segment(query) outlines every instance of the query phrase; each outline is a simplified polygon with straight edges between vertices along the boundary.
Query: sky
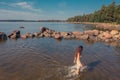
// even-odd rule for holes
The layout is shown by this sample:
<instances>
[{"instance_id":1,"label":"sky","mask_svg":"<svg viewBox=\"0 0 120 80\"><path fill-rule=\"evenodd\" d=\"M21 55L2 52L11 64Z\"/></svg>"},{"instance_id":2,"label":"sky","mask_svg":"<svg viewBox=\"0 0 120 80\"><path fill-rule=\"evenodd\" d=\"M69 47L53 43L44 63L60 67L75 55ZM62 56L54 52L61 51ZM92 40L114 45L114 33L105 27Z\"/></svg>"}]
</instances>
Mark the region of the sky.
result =
<instances>
[{"instance_id":1,"label":"sky","mask_svg":"<svg viewBox=\"0 0 120 80\"><path fill-rule=\"evenodd\" d=\"M108 5L114 1L117 3L115 4L120 4L120 0L0 0L0 20L4 20L9 19L9 20L14 19L21 20L25 19L23 20L52 20L50 19L58 20L56 19L61 20L66 20L67 18L79 15L87 14L91 13L100 9L102 5Z\"/></svg>"}]
</instances>

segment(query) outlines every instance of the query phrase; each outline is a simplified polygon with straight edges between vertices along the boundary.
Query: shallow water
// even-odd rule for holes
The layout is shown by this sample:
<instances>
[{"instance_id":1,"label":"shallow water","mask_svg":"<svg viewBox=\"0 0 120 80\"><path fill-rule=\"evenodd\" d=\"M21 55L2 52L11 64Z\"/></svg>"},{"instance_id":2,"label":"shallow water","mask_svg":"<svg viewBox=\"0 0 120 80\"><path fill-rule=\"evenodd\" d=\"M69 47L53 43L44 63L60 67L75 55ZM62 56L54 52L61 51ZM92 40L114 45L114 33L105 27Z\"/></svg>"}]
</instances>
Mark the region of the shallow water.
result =
<instances>
[{"instance_id":1,"label":"shallow water","mask_svg":"<svg viewBox=\"0 0 120 80\"><path fill-rule=\"evenodd\" d=\"M79 45L83 45L84 47L82 61L83 64L91 67L86 71L81 73L79 77L75 80L119 80L120 78L120 47L117 47L106 44L102 42L98 42L92 43L80 40L65 40L59 41L52 38L32 38L34 39L30 39L22 40L23 39L14 40L8 39L7 41L1 42L0 43L0 80L71 80L74 78L66 78L66 75L68 75L67 70L69 67L74 65L73 62L73 57L75 48ZM20 29L22 34L26 32L31 32L31 33L35 32L39 32L39 27L42 26L48 27L55 30L60 31L83 31L87 29L84 25L77 24L57 23L27 23L29 22L23 23L24 22L18 23L19 22L12 23L7 22L3 23L0 23L0 31L6 32L6 34L7 34L13 30L18 29L19 29L20 25L25 27L24 29Z\"/></svg>"}]
</instances>

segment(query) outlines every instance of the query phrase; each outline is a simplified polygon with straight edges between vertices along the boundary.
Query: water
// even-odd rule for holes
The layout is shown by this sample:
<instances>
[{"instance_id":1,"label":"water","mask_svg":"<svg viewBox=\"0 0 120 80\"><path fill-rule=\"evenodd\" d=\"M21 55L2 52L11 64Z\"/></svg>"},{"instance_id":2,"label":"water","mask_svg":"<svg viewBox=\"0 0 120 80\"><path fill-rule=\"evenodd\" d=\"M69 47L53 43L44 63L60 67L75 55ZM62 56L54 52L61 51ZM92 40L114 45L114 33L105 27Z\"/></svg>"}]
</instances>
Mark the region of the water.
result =
<instances>
[{"instance_id":1,"label":"water","mask_svg":"<svg viewBox=\"0 0 120 80\"><path fill-rule=\"evenodd\" d=\"M76 80L119 80L120 78L120 47L117 47L106 44L102 42L98 42L92 43L86 41L78 40L65 40L59 41L52 38L32 38L34 39L30 39L22 40L23 39L14 40L8 39L7 41L1 42L0 43L0 80L74 80L76 77ZM76 31L83 31L87 29L90 29L85 27L86 25L77 24L57 23L48 23L42 22L44 23L28 22L4 22L0 23L0 31L2 31L8 34L15 29L20 29L21 34L28 32L39 32L39 30L40 26L49 27L47 28L53 29L57 31L69 31L67 32ZM75 49L78 45L83 45L84 48L82 56L82 63L84 63L84 65L87 65L91 67L86 71L82 72L79 76L75 77L67 78L68 72L68 68L74 65L73 62L73 57ZM22 29L19 28L20 26L24 26L26 28Z\"/></svg>"}]
</instances>

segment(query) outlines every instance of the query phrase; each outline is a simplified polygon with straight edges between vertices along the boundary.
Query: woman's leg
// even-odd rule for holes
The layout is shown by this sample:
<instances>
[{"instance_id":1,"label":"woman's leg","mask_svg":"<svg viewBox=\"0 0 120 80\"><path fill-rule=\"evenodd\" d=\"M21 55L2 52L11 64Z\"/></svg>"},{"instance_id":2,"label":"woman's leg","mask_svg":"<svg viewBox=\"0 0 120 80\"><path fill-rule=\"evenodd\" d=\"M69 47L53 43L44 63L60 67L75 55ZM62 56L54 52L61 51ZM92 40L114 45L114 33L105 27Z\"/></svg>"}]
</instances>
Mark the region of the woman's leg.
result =
<instances>
[{"instance_id":1,"label":"woman's leg","mask_svg":"<svg viewBox=\"0 0 120 80\"><path fill-rule=\"evenodd\" d=\"M77 59L77 68L76 73L79 74L80 72L80 68L84 66L82 64L79 59L78 61Z\"/></svg>"}]
</instances>

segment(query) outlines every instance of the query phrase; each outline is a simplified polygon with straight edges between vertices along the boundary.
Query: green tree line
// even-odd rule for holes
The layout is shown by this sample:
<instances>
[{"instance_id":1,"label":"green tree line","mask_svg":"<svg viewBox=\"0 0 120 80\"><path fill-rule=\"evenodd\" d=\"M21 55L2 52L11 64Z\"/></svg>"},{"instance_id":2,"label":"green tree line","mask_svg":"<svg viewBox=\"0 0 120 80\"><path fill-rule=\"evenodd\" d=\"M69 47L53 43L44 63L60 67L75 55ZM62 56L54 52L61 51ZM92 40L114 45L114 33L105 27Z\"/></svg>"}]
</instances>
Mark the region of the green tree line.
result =
<instances>
[{"instance_id":1,"label":"green tree line","mask_svg":"<svg viewBox=\"0 0 120 80\"><path fill-rule=\"evenodd\" d=\"M109 23L113 22L118 23L120 24L120 5L116 5L115 1L114 3L113 1L111 4L107 6L103 5L100 10L93 12L95 13L88 14L84 15L86 14L78 16L76 16L72 17L67 19L68 22L104 22Z\"/></svg>"}]
</instances>

